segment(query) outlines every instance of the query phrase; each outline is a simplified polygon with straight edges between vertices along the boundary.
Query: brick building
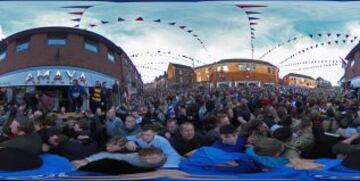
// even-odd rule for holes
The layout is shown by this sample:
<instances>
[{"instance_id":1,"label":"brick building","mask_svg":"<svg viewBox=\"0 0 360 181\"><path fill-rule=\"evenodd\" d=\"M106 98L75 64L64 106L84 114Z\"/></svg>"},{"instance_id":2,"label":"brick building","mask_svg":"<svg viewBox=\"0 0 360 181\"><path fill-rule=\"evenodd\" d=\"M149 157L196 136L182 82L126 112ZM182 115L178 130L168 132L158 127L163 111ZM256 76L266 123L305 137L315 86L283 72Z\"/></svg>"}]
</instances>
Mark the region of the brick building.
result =
<instances>
[{"instance_id":1,"label":"brick building","mask_svg":"<svg viewBox=\"0 0 360 181\"><path fill-rule=\"evenodd\" d=\"M192 67L184 65L172 63L169 63L167 71L167 86L170 88L190 87L193 82L194 76L194 71Z\"/></svg>"},{"instance_id":2,"label":"brick building","mask_svg":"<svg viewBox=\"0 0 360 181\"><path fill-rule=\"evenodd\" d=\"M279 84L279 69L275 66L270 63L263 61L259 60L247 59L225 59L212 64L205 65L195 68L195 79L198 84L214 86L214 85L221 86L227 86L231 87L236 86L246 86L250 85L257 86L269 84Z\"/></svg>"},{"instance_id":3,"label":"brick building","mask_svg":"<svg viewBox=\"0 0 360 181\"><path fill-rule=\"evenodd\" d=\"M313 88L317 87L317 82L313 77L305 75L292 73L289 73L283 77L283 84L286 86L295 86L304 87Z\"/></svg>"},{"instance_id":4,"label":"brick building","mask_svg":"<svg viewBox=\"0 0 360 181\"><path fill-rule=\"evenodd\" d=\"M71 83L72 79L78 79L81 84L88 88L93 87L96 81L106 82L109 89L118 80L120 88L127 88L131 93L142 88L143 84L140 74L125 52L119 47L111 41L103 36L89 31L74 28L64 27L44 27L31 29L19 32L9 36L0 42L0 87L11 87L13 91L19 88L30 87L37 89L44 89L59 90L58 94L63 93Z\"/></svg>"}]
</instances>

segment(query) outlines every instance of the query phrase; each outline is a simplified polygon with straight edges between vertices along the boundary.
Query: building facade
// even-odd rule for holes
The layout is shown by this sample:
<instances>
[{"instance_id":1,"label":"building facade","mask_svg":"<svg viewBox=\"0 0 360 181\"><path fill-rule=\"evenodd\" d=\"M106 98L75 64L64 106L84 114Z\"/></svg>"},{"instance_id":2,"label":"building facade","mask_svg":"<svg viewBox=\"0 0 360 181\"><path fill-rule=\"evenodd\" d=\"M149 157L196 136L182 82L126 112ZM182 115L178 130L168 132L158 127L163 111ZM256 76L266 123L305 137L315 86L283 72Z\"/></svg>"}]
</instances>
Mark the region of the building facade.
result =
<instances>
[{"instance_id":1,"label":"building facade","mask_svg":"<svg viewBox=\"0 0 360 181\"><path fill-rule=\"evenodd\" d=\"M133 92L143 87L143 83L140 74L125 52L119 47L108 39L98 34L88 31L74 28L64 27L43 27L22 31L9 36L0 42L0 87L15 88L31 87L36 89L51 88L61 90L70 85L73 79L78 79L80 84L88 88L94 86L96 81L107 82L107 87L111 89L116 81L121 89L127 88L129 92Z\"/></svg>"},{"instance_id":2,"label":"building facade","mask_svg":"<svg viewBox=\"0 0 360 181\"><path fill-rule=\"evenodd\" d=\"M221 60L215 63L202 66L195 68L195 76L196 82L203 85L207 84L210 86L225 86L229 87L248 86L256 86L272 84L279 84L279 69L275 66L267 62L259 60L247 59L224 59L226 60Z\"/></svg>"},{"instance_id":3,"label":"building facade","mask_svg":"<svg viewBox=\"0 0 360 181\"><path fill-rule=\"evenodd\" d=\"M319 77L316 79L317 83L317 87L322 88L331 88L332 86L331 82L326 80L321 77Z\"/></svg>"},{"instance_id":4,"label":"building facade","mask_svg":"<svg viewBox=\"0 0 360 181\"><path fill-rule=\"evenodd\" d=\"M172 63L169 63L167 71L167 86L170 88L174 88L189 87L192 85L194 77L194 71L192 67L184 65Z\"/></svg>"},{"instance_id":5,"label":"building facade","mask_svg":"<svg viewBox=\"0 0 360 181\"><path fill-rule=\"evenodd\" d=\"M295 86L302 87L313 88L317 87L317 81L313 78L310 76L300 74L290 73L283 77L283 84L286 86Z\"/></svg>"},{"instance_id":6,"label":"building facade","mask_svg":"<svg viewBox=\"0 0 360 181\"><path fill-rule=\"evenodd\" d=\"M344 68L345 68L345 72L344 75L341 80L342 84L346 85L348 88L349 86L356 87L360 87L360 41L347 55L345 58L347 62L345 62L346 64Z\"/></svg>"}]
</instances>

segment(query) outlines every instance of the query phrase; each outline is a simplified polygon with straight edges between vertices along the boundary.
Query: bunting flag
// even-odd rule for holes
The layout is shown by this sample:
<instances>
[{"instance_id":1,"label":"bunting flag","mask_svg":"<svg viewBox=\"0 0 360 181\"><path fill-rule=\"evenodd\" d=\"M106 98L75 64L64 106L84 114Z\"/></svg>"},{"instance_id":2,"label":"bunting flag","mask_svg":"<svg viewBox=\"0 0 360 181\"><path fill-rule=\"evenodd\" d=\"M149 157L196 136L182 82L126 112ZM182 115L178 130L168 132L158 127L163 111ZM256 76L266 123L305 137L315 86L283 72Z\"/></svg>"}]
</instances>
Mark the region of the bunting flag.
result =
<instances>
[{"instance_id":1,"label":"bunting flag","mask_svg":"<svg viewBox=\"0 0 360 181\"><path fill-rule=\"evenodd\" d=\"M193 31L191 30L186 31L189 33L190 33Z\"/></svg>"},{"instance_id":2,"label":"bunting flag","mask_svg":"<svg viewBox=\"0 0 360 181\"><path fill-rule=\"evenodd\" d=\"M334 38L341 38L339 37L343 36L347 39L348 39L353 35L348 34L336 33L314 33L312 34L308 34L308 36L304 36L296 37L291 38L283 42L279 43L273 47L269 49L258 58L258 59L262 59L266 56L273 52L274 51L278 48L284 45L296 42L297 41L302 40L302 39L310 37L310 38L314 39L318 37L321 38L331 38L332 35L334 35ZM354 42L355 39L357 39L357 36L353 36L353 39L350 40L351 43ZM338 42L338 43L334 42L336 45L341 41L337 40ZM324 43L320 44L322 45L322 46L326 44ZM315 47L318 47L318 45L315 45ZM326 36L321 36L323 35L328 35ZM336 34L336 37L335 36ZM352 40L354 41L351 41Z\"/></svg>"},{"instance_id":3,"label":"bunting flag","mask_svg":"<svg viewBox=\"0 0 360 181\"><path fill-rule=\"evenodd\" d=\"M159 23L162 21L159 19L155 20L153 21Z\"/></svg>"},{"instance_id":4,"label":"bunting flag","mask_svg":"<svg viewBox=\"0 0 360 181\"><path fill-rule=\"evenodd\" d=\"M102 19L101 23L104 24L106 24L110 22L108 21L103 21Z\"/></svg>"},{"instance_id":5,"label":"bunting flag","mask_svg":"<svg viewBox=\"0 0 360 181\"><path fill-rule=\"evenodd\" d=\"M261 14L261 12L249 11L245 11L246 14L249 15Z\"/></svg>"},{"instance_id":6,"label":"bunting flag","mask_svg":"<svg viewBox=\"0 0 360 181\"><path fill-rule=\"evenodd\" d=\"M236 5L237 7L242 8L251 8L264 7L268 7L265 5L256 5L246 4L244 5Z\"/></svg>"},{"instance_id":7,"label":"bunting flag","mask_svg":"<svg viewBox=\"0 0 360 181\"><path fill-rule=\"evenodd\" d=\"M76 15L83 15L83 14L82 10L81 12L69 12L69 14Z\"/></svg>"},{"instance_id":8,"label":"bunting flag","mask_svg":"<svg viewBox=\"0 0 360 181\"><path fill-rule=\"evenodd\" d=\"M69 14L75 15L77 16L81 16L78 18L74 18L70 20L77 22L79 22L75 25L73 26L76 28L80 28L80 25L82 17L86 10L87 10L92 7L95 7L92 5L80 5L76 6L64 6L59 8L74 9L81 9L81 11L73 11L67 13Z\"/></svg>"},{"instance_id":9,"label":"bunting flag","mask_svg":"<svg viewBox=\"0 0 360 181\"><path fill-rule=\"evenodd\" d=\"M139 17L134 20L136 21L143 21L145 20L141 17Z\"/></svg>"},{"instance_id":10,"label":"bunting flag","mask_svg":"<svg viewBox=\"0 0 360 181\"><path fill-rule=\"evenodd\" d=\"M185 26L179 26L180 29L185 29L187 27Z\"/></svg>"},{"instance_id":11,"label":"bunting flag","mask_svg":"<svg viewBox=\"0 0 360 181\"><path fill-rule=\"evenodd\" d=\"M89 24L90 27L94 27L98 25L95 24Z\"/></svg>"},{"instance_id":12,"label":"bunting flag","mask_svg":"<svg viewBox=\"0 0 360 181\"><path fill-rule=\"evenodd\" d=\"M126 20L120 17L118 17L117 21L120 22L124 21Z\"/></svg>"},{"instance_id":13,"label":"bunting flag","mask_svg":"<svg viewBox=\"0 0 360 181\"><path fill-rule=\"evenodd\" d=\"M344 61L346 60L341 57L339 57L341 61L342 64L342 68L345 69L347 65L347 61Z\"/></svg>"},{"instance_id":14,"label":"bunting flag","mask_svg":"<svg viewBox=\"0 0 360 181\"><path fill-rule=\"evenodd\" d=\"M175 25L177 23L174 22L172 22L167 24L171 25Z\"/></svg>"},{"instance_id":15,"label":"bunting flag","mask_svg":"<svg viewBox=\"0 0 360 181\"><path fill-rule=\"evenodd\" d=\"M60 8L76 8L83 9L87 9L94 6L90 5L87 5L89 6L83 5L85 6L64 6Z\"/></svg>"},{"instance_id":16,"label":"bunting flag","mask_svg":"<svg viewBox=\"0 0 360 181\"><path fill-rule=\"evenodd\" d=\"M258 24L256 21L261 19L257 17L252 16L255 15L261 14L260 12L256 11L249 11L246 9L251 8L260 8L269 7L265 5L249 4L237 4L236 7L240 8L244 11L247 16L249 24L250 32L250 44L251 48L252 58L254 58L254 49L255 51L254 45L254 41L256 38L255 34L255 30L254 26Z\"/></svg>"},{"instance_id":17,"label":"bunting flag","mask_svg":"<svg viewBox=\"0 0 360 181\"><path fill-rule=\"evenodd\" d=\"M249 20L259 20L261 18L252 17L248 17Z\"/></svg>"},{"instance_id":18,"label":"bunting flag","mask_svg":"<svg viewBox=\"0 0 360 181\"><path fill-rule=\"evenodd\" d=\"M79 18L73 18L75 19L71 19L71 21L75 21L80 22L82 20Z\"/></svg>"}]
</instances>

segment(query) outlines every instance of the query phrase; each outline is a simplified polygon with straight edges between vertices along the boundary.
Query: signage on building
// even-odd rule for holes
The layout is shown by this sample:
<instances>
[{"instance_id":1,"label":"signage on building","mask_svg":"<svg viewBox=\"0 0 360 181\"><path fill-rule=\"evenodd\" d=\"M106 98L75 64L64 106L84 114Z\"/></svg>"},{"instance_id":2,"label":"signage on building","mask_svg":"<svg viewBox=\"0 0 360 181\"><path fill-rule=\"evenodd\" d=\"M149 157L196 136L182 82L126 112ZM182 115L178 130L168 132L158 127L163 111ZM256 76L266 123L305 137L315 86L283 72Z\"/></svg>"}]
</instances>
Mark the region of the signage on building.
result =
<instances>
[{"instance_id":1,"label":"signage on building","mask_svg":"<svg viewBox=\"0 0 360 181\"><path fill-rule=\"evenodd\" d=\"M77 79L81 85L88 87L94 86L96 81L107 82L107 86L110 88L117 79L112 77L92 70L81 68L66 66L45 66L41 67L26 68L18 70L1 75L0 76L0 87L15 86L66 86L71 85L73 80Z\"/></svg>"}]
</instances>

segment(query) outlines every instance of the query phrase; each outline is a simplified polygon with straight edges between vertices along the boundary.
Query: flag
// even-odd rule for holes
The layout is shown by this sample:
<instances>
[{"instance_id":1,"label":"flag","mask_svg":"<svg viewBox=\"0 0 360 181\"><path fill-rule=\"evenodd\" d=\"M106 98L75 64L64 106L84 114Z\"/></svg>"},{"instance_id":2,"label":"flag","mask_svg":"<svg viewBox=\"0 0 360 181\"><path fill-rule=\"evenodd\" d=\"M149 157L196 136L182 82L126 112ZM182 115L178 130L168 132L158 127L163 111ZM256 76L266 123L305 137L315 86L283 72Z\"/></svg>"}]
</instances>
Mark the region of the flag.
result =
<instances>
[{"instance_id":1,"label":"flag","mask_svg":"<svg viewBox=\"0 0 360 181\"><path fill-rule=\"evenodd\" d=\"M102 20L101 22L102 24L106 24L110 22L108 21L106 21Z\"/></svg>"},{"instance_id":2,"label":"flag","mask_svg":"<svg viewBox=\"0 0 360 181\"><path fill-rule=\"evenodd\" d=\"M189 33L190 33L193 31L191 30L186 31Z\"/></svg>"},{"instance_id":3,"label":"flag","mask_svg":"<svg viewBox=\"0 0 360 181\"><path fill-rule=\"evenodd\" d=\"M134 20L136 21L143 21L145 20L141 17L139 17Z\"/></svg>"},{"instance_id":4,"label":"flag","mask_svg":"<svg viewBox=\"0 0 360 181\"><path fill-rule=\"evenodd\" d=\"M71 21L76 21L80 22L82 20L79 18L73 18L75 19L71 19Z\"/></svg>"},{"instance_id":5,"label":"flag","mask_svg":"<svg viewBox=\"0 0 360 181\"><path fill-rule=\"evenodd\" d=\"M340 34L336 34L337 37L340 37L342 35Z\"/></svg>"},{"instance_id":6,"label":"flag","mask_svg":"<svg viewBox=\"0 0 360 181\"><path fill-rule=\"evenodd\" d=\"M342 64L342 68L346 68L347 64L347 63L342 57L338 57L341 59Z\"/></svg>"},{"instance_id":7,"label":"flag","mask_svg":"<svg viewBox=\"0 0 360 181\"><path fill-rule=\"evenodd\" d=\"M251 25L249 26L256 25L258 24L254 22L253 22L248 23Z\"/></svg>"},{"instance_id":8,"label":"flag","mask_svg":"<svg viewBox=\"0 0 360 181\"><path fill-rule=\"evenodd\" d=\"M118 22L123 21L124 21L126 20L120 17L118 17Z\"/></svg>"},{"instance_id":9,"label":"flag","mask_svg":"<svg viewBox=\"0 0 360 181\"><path fill-rule=\"evenodd\" d=\"M327 33L327 36L330 37L331 35L331 33Z\"/></svg>"},{"instance_id":10,"label":"flag","mask_svg":"<svg viewBox=\"0 0 360 181\"><path fill-rule=\"evenodd\" d=\"M249 20L259 20L261 18L253 17L248 17Z\"/></svg>"},{"instance_id":11,"label":"flag","mask_svg":"<svg viewBox=\"0 0 360 181\"><path fill-rule=\"evenodd\" d=\"M187 27L185 26L179 26L179 28L184 29Z\"/></svg>"},{"instance_id":12,"label":"flag","mask_svg":"<svg viewBox=\"0 0 360 181\"><path fill-rule=\"evenodd\" d=\"M236 5L237 7L242 8L251 8L264 7L268 7L265 5L254 5L248 4L245 4L241 5Z\"/></svg>"},{"instance_id":13,"label":"flag","mask_svg":"<svg viewBox=\"0 0 360 181\"><path fill-rule=\"evenodd\" d=\"M250 11L246 11L244 12L248 15L258 14L262 14L260 12Z\"/></svg>"},{"instance_id":14,"label":"flag","mask_svg":"<svg viewBox=\"0 0 360 181\"><path fill-rule=\"evenodd\" d=\"M159 19L155 20L153 21L159 23L162 21Z\"/></svg>"},{"instance_id":15,"label":"flag","mask_svg":"<svg viewBox=\"0 0 360 181\"><path fill-rule=\"evenodd\" d=\"M84 13L82 12L69 12L69 14L78 15L82 15Z\"/></svg>"},{"instance_id":16,"label":"flag","mask_svg":"<svg viewBox=\"0 0 360 181\"><path fill-rule=\"evenodd\" d=\"M174 22L172 22L167 24L171 25L175 25L177 23Z\"/></svg>"},{"instance_id":17,"label":"flag","mask_svg":"<svg viewBox=\"0 0 360 181\"><path fill-rule=\"evenodd\" d=\"M89 5L91 6L65 6L60 8L75 8L86 9L94 6Z\"/></svg>"}]
</instances>

